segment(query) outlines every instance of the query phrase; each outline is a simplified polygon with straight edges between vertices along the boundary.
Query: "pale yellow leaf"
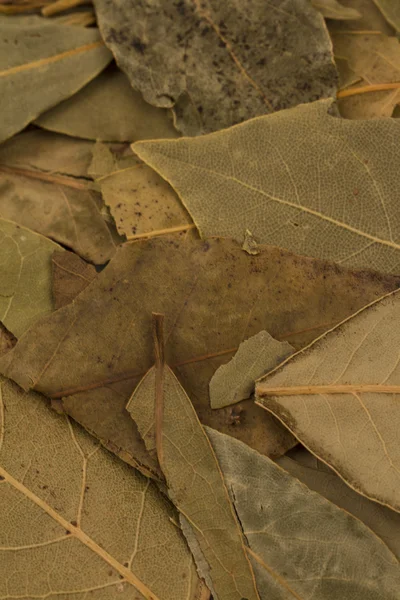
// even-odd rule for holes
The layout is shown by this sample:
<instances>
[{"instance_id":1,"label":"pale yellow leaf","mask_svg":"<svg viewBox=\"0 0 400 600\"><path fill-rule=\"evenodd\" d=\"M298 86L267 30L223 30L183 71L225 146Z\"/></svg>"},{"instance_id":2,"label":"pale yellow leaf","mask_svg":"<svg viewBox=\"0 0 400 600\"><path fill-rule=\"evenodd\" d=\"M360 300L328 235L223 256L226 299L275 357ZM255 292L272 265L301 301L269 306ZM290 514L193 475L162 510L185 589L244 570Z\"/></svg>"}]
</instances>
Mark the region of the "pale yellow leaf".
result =
<instances>
[{"instance_id":1,"label":"pale yellow leaf","mask_svg":"<svg viewBox=\"0 0 400 600\"><path fill-rule=\"evenodd\" d=\"M396 291L363 309L295 355L258 382L256 389L258 402L282 421L310 451L328 464L354 489L369 498L400 511L400 450L398 442L398 434L400 426L400 291Z\"/></svg>"},{"instance_id":2,"label":"pale yellow leaf","mask_svg":"<svg viewBox=\"0 0 400 600\"><path fill-rule=\"evenodd\" d=\"M61 247L47 238L13 222L0 218L0 319L7 329L18 338L40 317L53 311L53 302L51 290L51 258L54 250L63 251Z\"/></svg>"},{"instance_id":3,"label":"pale yellow leaf","mask_svg":"<svg viewBox=\"0 0 400 600\"><path fill-rule=\"evenodd\" d=\"M10 381L2 380L0 402L0 596L4 600L22 599L79 600L85 597L95 600L197 600L204 585L199 580L189 551L180 530L173 522L177 518L173 508L151 482L107 452L90 436L64 416L56 415L38 394L24 392Z\"/></svg>"},{"instance_id":4,"label":"pale yellow leaf","mask_svg":"<svg viewBox=\"0 0 400 600\"><path fill-rule=\"evenodd\" d=\"M312 5L326 18L330 19L349 20L358 20L361 16L360 12L354 8L345 6L336 0L311 0Z\"/></svg>"},{"instance_id":5,"label":"pale yellow leaf","mask_svg":"<svg viewBox=\"0 0 400 600\"><path fill-rule=\"evenodd\" d=\"M390 273L400 273L400 210L395 191L400 164L400 123L395 120L351 121L331 116L332 100L323 100L254 119L226 130L200 137L175 140L137 142L132 148L140 157L164 177L176 190L203 236L231 236L241 242L246 230L250 230L258 241L283 247L300 254L332 260L340 264L355 268L367 268Z\"/></svg>"},{"instance_id":6,"label":"pale yellow leaf","mask_svg":"<svg viewBox=\"0 0 400 600\"><path fill-rule=\"evenodd\" d=\"M207 427L206 431L214 450L249 547L248 552L255 570L257 584L262 600L398 600L400 585L400 567L396 558L376 535L360 521L309 489L270 460L254 451L244 444Z\"/></svg>"},{"instance_id":7,"label":"pale yellow leaf","mask_svg":"<svg viewBox=\"0 0 400 600\"><path fill-rule=\"evenodd\" d=\"M375 3L381 11L389 23L398 31L400 31L400 3L396 0L374 0Z\"/></svg>"},{"instance_id":8,"label":"pale yellow leaf","mask_svg":"<svg viewBox=\"0 0 400 600\"><path fill-rule=\"evenodd\" d=\"M97 29L87 29L57 24L45 18L36 16L0 16L0 112L3 116L0 129L0 142L21 130L43 112L74 94L106 67L112 57L102 42Z\"/></svg>"}]
</instances>

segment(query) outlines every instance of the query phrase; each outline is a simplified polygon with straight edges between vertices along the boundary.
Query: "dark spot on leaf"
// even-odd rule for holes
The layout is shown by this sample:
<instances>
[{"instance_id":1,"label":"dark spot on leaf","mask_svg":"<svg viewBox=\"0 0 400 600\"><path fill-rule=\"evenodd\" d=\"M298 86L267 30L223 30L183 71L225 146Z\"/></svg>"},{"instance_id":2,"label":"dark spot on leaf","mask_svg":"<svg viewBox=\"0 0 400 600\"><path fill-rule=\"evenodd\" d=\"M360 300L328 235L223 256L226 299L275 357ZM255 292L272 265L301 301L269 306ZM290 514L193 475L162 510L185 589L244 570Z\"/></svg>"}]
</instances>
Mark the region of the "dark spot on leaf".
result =
<instances>
[{"instance_id":1,"label":"dark spot on leaf","mask_svg":"<svg viewBox=\"0 0 400 600\"><path fill-rule=\"evenodd\" d=\"M142 54L144 54L144 52L146 48L146 44L145 44L138 39L140 38L133 38L132 43L131 41L131 46L136 50Z\"/></svg>"}]
</instances>

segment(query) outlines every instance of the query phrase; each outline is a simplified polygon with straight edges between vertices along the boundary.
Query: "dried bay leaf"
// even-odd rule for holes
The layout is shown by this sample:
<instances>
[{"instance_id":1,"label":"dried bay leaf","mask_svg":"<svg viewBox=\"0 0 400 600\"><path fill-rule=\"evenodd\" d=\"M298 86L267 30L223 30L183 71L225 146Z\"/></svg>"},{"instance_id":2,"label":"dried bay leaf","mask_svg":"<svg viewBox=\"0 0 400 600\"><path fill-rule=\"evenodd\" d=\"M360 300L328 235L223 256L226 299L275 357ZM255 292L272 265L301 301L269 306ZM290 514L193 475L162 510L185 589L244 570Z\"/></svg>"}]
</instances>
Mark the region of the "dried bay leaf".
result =
<instances>
[{"instance_id":1,"label":"dried bay leaf","mask_svg":"<svg viewBox=\"0 0 400 600\"><path fill-rule=\"evenodd\" d=\"M348 486L328 467L305 449L297 446L286 455L278 458L276 462L293 476L297 478L311 489L317 492L338 506L362 521L383 540L390 550L400 559L400 514L369 500L357 493Z\"/></svg>"},{"instance_id":2,"label":"dried bay leaf","mask_svg":"<svg viewBox=\"0 0 400 600\"><path fill-rule=\"evenodd\" d=\"M185 522L184 533L188 528L191 532L188 542L194 537L196 544L195 560L198 552L202 561L196 561L199 572L206 582L216 600L259 600L253 572L245 547L241 529L231 502L217 461L211 445L189 398L171 370L164 362L163 314L155 322L156 364L141 381L127 404L127 410L136 424L149 452L153 454L156 449L159 463L165 478L169 496Z\"/></svg>"},{"instance_id":3,"label":"dried bay leaf","mask_svg":"<svg viewBox=\"0 0 400 600\"><path fill-rule=\"evenodd\" d=\"M278 342L267 331L262 331L241 343L234 357L226 364L219 367L214 374L210 382L210 403L212 408L221 408L236 403L249 397L254 389L254 381L273 368L294 352L294 348L287 342Z\"/></svg>"},{"instance_id":4,"label":"dried bay leaf","mask_svg":"<svg viewBox=\"0 0 400 600\"><path fill-rule=\"evenodd\" d=\"M11 333L18 338L36 322L38 318L51 312L53 308L51 289L51 256L55 250L62 251L62 248L50 240L36 233L13 222L0 218L0 251L1 255L0 270L0 320Z\"/></svg>"},{"instance_id":5,"label":"dried bay leaf","mask_svg":"<svg viewBox=\"0 0 400 600\"><path fill-rule=\"evenodd\" d=\"M97 29L87 29L58 24L38 16L16 16L10 17L0 16L0 112L8 118L3 119L0 129L0 142L21 130L43 112L74 94L107 66L111 59L111 54L103 45Z\"/></svg>"},{"instance_id":6,"label":"dried bay leaf","mask_svg":"<svg viewBox=\"0 0 400 600\"><path fill-rule=\"evenodd\" d=\"M2 380L1 387L0 413L4 424L0 437L0 586L0 596L6 600L18 597L30 598L59 597L77 600L86 596L99 600L125 599L130 600L175 600L179 599L198 600L205 589L197 575L192 558L181 533L172 520L177 518L172 507L152 483L104 450L98 443L66 418L55 414L37 393L23 393L15 384Z\"/></svg>"},{"instance_id":7,"label":"dried bay leaf","mask_svg":"<svg viewBox=\"0 0 400 600\"><path fill-rule=\"evenodd\" d=\"M110 150L96 146L96 153L102 152L102 169L96 160L97 169L102 171L102 175L95 180L100 188L104 200L114 218L117 229L120 235L126 235L128 239L136 237L143 237L147 234L153 234L178 228L184 229L194 222L169 184L152 169L139 161L133 156L133 164L123 168L119 165L113 164L111 153L107 156L103 155Z\"/></svg>"},{"instance_id":8,"label":"dried bay leaf","mask_svg":"<svg viewBox=\"0 0 400 600\"><path fill-rule=\"evenodd\" d=\"M101 212L103 205L101 196L90 188L90 183L87 178L87 170L90 163L90 150L93 144L45 132L25 132L4 144L0 150L0 216L12 220L72 249L84 258L97 264L102 264L111 258L120 239L113 225L107 224Z\"/></svg>"},{"instance_id":9,"label":"dried bay leaf","mask_svg":"<svg viewBox=\"0 0 400 600\"><path fill-rule=\"evenodd\" d=\"M386 35L393 35L394 31L384 17L382 13L377 7L374 0L346 0L345 3L347 8L351 8L358 11L360 14L360 18L356 21L351 20L329 23L329 31L352 31L357 32L370 30L369 31L381 32Z\"/></svg>"},{"instance_id":10,"label":"dried bay leaf","mask_svg":"<svg viewBox=\"0 0 400 600\"><path fill-rule=\"evenodd\" d=\"M93 143L74 139L66 136L40 130L29 130L16 135L0 145L0 170L2 166L15 167L22 169L43 171L53 175L64 175L79 178L87 178L92 157Z\"/></svg>"},{"instance_id":11,"label":"dried bay leaf","mask_svg":"<svg viewBox=\"0 0 400 600\"><path fill-rule=\"evenodd\" d=\"M378 537L362 523L318 494L310 490L267 458L262 456L244 444L209 428L205 428L216 455L228 490L250 548L249 554L255 571L257 584L262 600L302 600L314 598L320 600L397 600L400 586L400 569L398 561Z\"/></svg>"},{"instance_id":12,"label":"dried bay leaf","mask_svg":"<svg viewBox=\"0 0 400 600\"><path fill-rule=\"evenodd\" d=\"M247 228L260 242L281 246L299 254L330 260L352 268L368 268L387 273L400 273L400 209L392 187L397 185L397 170L400 165L399 124L396 120L351 121L331 116L332 99L317 102L257 118L223 131L193 139L136 142L131 148L174 187L203 236L227 236L242 241Z\"/></svg>"},{"instance_id":13,"label":"dried bay leaf","mask_svg":"<svg viewBox=\"0 0 400 600\"><path fill-rule=\"evenodd\" d=\"M362 88L366 86L390 83L399 81L400 75L400 45L397 37L381 35L357 35L338 33L333 32L332 37L335 55L345 59L347 67L363 80L357 84L355 88ZM340 111L345 118L356 119L391 117L395 106L400 103L400 89L393 89L384 91L376 91L369 93L363 93L340 98L338 100Z\"/></svg>"},{"instance_id":14,"label":"dried bay leaf","mask_svg":"<svg viewBox=\"0 0 400 600\"><path fill-rule=\"evenodd\" d=\"M87 287L97 274L94 266L85 262L77 255L73 253L65 251L61 252L57 251L52 254L52 287L53 297L55 301L55 310L68 304L82 291Z\"/></svg>"},{"instance_id":15,"label":"dried bay leaf","mask_svg":"<svg viewBox=\"0 0 400 600\"><path fill-rule=\"evenodd\" d=\"M360 19L361 15L359 11L353 8L345 6L336 0L311 0L312 5L326 18L330 19L349 20L355 20Z\"/></svg>"},{"instance_id":16,"label":"dried bay leaf","mask_svg":"<svg viewBox=\"0 0 400 600\"><path fill-rule=\"evenodd\" d=\"M155 108L144 101L140 93L132 89L126 76L112 65L76 94L40 116L35 123L43 128L76 137L102 141L108 141L131 142L142 139L173 138L178 137L178 133L173 126L172 119L169 115L167 110Z\"/></svg>"},{"instance_id":17,"label":"dried bay leaf","mask_svg":"<svg viewBox=\"0 0 400 600\"><path fill-rule=\"evenodd\" d=\"M389 23L398 31L400 31L400 4L395 0L374 0L375 3L381 11Z\"/></svg>"},{"instance_id":18,"label":"dried bay leaf","mask_svg":"<svg viewBox=\"0 0 400 600\"><path fill-rule=\"evenodd\" d=\"M310 451L329 465L354 489L369 498L400 512L400 455L397 440L400 423L400 373L398 352L400 329L400 291L395 291L361 310L296 354L258 382L256 386L257 400L262 406L280 419Z\"/></svg>"},{"instance_id":19,"label":"dried bay leaf","mask_svg":"<svg viewBox=\"0 0 400 600\"><path fill-rule=\"evenodd\" d=\"M145 0L127 0L123 3L115 1L94 0L101 35L113 53L119 66L127 75L133 88L141 91L145 100L155 106L173 108L176 128L187 136L221 129L255 116L335 94L336 74L331 52L331 43L322 18L310 5L308 0L287 0L283 11L280 0L273 0L267 4L259 0L243 3L230 0L222 3L215 0L183 0L177 4L161 0L150 3Z\"/></svg>"},{"instance_id":20,"label":"dried bay leaf","mask_svg":"<svg viewBox=\"0 0 400 600\"><path fill-rule=\"evenodd\" d=\"M156 464L149 457L125 406L137 383L153 363L150 321L151 312L162 312L167 315L167 336L166 356L175 373L188 392L202 422L241 439L261 452L273 456L279 456L294 444L294 438L266 412L249 399L231 408L212 410L209 405L209 382L216 369L230 359L244 340L266 328L276 339L287 339L298 350L319 334L369 302L400 285L400 279L366 272L352 272L330 264L294 256L277 248L261 247L258 255L250 256L231 240L211 240L204 244L185 233L125 244L95 280L69 305L62 308L33 327L0 362L0 369L26 389L33 386L50 397L62 398L64 409L120 457L149 474L157 474Z\"/></svg>"}]
</instances>

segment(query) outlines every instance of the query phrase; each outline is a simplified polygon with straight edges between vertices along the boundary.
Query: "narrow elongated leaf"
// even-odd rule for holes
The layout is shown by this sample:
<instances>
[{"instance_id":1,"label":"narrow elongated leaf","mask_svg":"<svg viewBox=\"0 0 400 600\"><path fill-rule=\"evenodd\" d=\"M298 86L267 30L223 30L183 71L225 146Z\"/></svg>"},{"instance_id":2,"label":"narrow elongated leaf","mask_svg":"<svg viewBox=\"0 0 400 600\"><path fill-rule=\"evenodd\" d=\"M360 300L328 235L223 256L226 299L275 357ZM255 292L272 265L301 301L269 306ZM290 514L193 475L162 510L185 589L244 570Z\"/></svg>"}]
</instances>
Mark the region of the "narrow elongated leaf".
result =
<instances>
[{"instance_id":1,"label":"narrow elongated leaf","mask_svg":"<svg viewBox=\"0 0 400 600\"><path fill-rule=\"evenodd\" d=\"M103 205L102 199L98 193L90 189L86 174L90 159L88 153L93 144L43 132L26 132L7 142L0 150L0 215L5 218L38 232L74 250L84 258L100 265L111 258L120 239L114 227L106 223L101 212Z\"/></svg>"},{"instance_id":2,"label":"narrow elongated leaf","mask_svg":"<svg viewBox=\"0 0 400 600\"><path fill-rule=\"evenodd\" d=\"M149 452L153 454L156 449L159 463L165 477L169 496L184 519L196 542L195 558L200 552L201 562L196 561L200 574L204 577L216 600L259 600L252 569L244 545L244 541L240 527L230 501L218 463L206 434L187 395L171 370L164 362L162 319L157 319L156 324L156 364L141 381L127 404L127 409L136 424Z\"/></svg>"},{"instance_id":3,"label":"narrow elongated leaf","mask_svg":"<svg viewBox=\"0 0 400 600\"><path fill-rule=\"evenodd\" d=\"M256 579L262 600L304 600L308 599L329 600L397 600L400 587L400 569L398 561L378 537L362 523L321 496L310 490L267 458L260 455L244 444L209 428L205 428L217 458L250 549L249 554L256 573Z\"/></svg>"},{"instance_id":4,"label":"narrow elongated leaf","mask_svg":"<svg viewBox=\"0 0 400 600\"><path fill-rule=\"evenodd\" d=\"M279 0L272 0L268 3L258 0L243 3L232 0L221 2L214 0L184 0L172 3L167 0L157 0L150 3L146 0L95 0L94 4L102 36L114 55L119 66L127 75L134 89L141 91L145 100L158 107L173 107L176 128L187 136L221 129L255 116L335 94L336 73L333 61L331 44L322 16L315 11L307 0L286 0L284 11Z\"/></svg>"},{"instance_id":5,"label":"narrow elongated leaf","mask_svg":"<svg viewBox=\"0 0 400 600\"><path fill-rule=\"evenodd\" d=\"M400 340L400 292L396 291L369 306L344 322L289 359L259 382L256 387L258 402L282 421L306 447L328 464L354 489L367 497L400 511L400 452L397 438L400 425L400 366L398 349Z\"/></svg>"},{"instance_id":6,"label":"narrow elongated leaf","mask_svg":"<svg viewBox=\"0 0 400 600\"><path fill-rule=\"evenodd\" d=\"M171 117L166 109L158 109L145 102L139 92L133 90L125 74L112 66L102 73L75 95L39 117L34 123L44 128L77 137L103 141L131 142L143 139L173 138L179 135L173 126Z\"/></svg>"},{"instance_id":7,"label":"narrow elongated leaf","mask_svg":"<svg viewBox=\"0 0 400 600\"><path fill-rule=\"evenodd\" d=\"M324 463L308 452L302 447L299 451L298 446L285 455L275 461L283 468L310 488L362 521L383 540L388 547L400 561L400 514L367 499L354 491Z\"/></svg>"},{"instance_id":8,"label":"narrow elongated leaf","mask_svg":"<svg viewBox=\"0 0 400 600\"><path fill-rule=\"evenodd\" d=\"M136 384L153 363L149 315L155 311L166 313L167 336L166 355L180 381L185 385L202 422L222 431L238 437L261 452L276 457L292 446L295 439L266 412L249 400L239 403L232 414L232 408L212 410L209 405L209 382L216 369L230 359L244 340L263 329L269 330L276 339L288 339L297 350L321 333L371 300L400 285L398 278L346 271L335 266L294 256L275 248L261 247L258 255L250 256L231 240L214 240L204 243L184 234L122 245L108 265L75 300L35 326L20 340L15 349L0 360L0 368L24 388L35 388L50 396L62 398L65 410L120 456L134 465L145 465L147 474L156 465L150 461L125 406Z\"/></svg>"},{"instance_id":9,"label":"narrow elongated leaf","mask_svg":"<svg viewBox=\"0 0 400 600\"><path fill-rule=\"evenodd\" d=\"M0 112L3 116L0 128L0 142L21 130L43 112L75 93L89 81L105 68L111 59L111 54L104 46L96 29L87 29L58 24L41 17L0 17Z\"/></svg>"},{"instance_id":10,"label":"narrow elongated leaf","mask_svg":"<svg viewBox=\"0 0 400 600\"><path fill-rule=\"evenodd\" d=\"M332 100L324 100L251 120L230 129L193 139L136 142L132 149L175 188L203 236L230 236L242 242L246 229L250 230L257 241L282 246L300 254L327 259L355 268L370 268L389 273L400 273L400 208L393 190L400 165L400 123L394 120L361 121L353 122L331 116Z\"/></svg>"},{"instance_id":11,"label":"narrow elongated leaf","mask_svg":"<svg viewBox=\"0 0 400 600\"><path fill-rule=\"evenodd\" d=\"M249 397L254 390L254 381L272 369L294 352L294 348L287 342L278 342L267 331L262 331L241 344L234 357L225 365L221 365L214 374L210 382L210 403L212 408L221 408L238 402Z\"/></svg>"},{"instance_id":12,"label":"narrow elongated leaf","mask_svg":"<svg viewBox=\"0 0 400 600\"><path fill-rule=\"evenodd\" d=\"M78 600L85 596L100 600L175 600L180 599L199 600L204 585L199 580L189 551L178 527L171 521L177 518L172 507L152 483L104 450L100 445L77 426L52 411L38 394L22 392L15 384L2 379L0 402L1 427L0 434L0 596L6 600L18 597L29 598L59 597Z\"/></svg>"},{"instance_id":13,"label":"narrow elongated leaf","mask_svg":"<svg viewBox=\"0 0 400 600\"><path fill-rule=\"evenodd\" d=\"M54 251L62 251L62 248L50 240L13 222L0 218L0 251L1 255L0 268L0 319L7 329L17 337L19 337L42 316L49 313L53 310L53 303L51 289L51 258Z\"/></svg>"}]
</instances>

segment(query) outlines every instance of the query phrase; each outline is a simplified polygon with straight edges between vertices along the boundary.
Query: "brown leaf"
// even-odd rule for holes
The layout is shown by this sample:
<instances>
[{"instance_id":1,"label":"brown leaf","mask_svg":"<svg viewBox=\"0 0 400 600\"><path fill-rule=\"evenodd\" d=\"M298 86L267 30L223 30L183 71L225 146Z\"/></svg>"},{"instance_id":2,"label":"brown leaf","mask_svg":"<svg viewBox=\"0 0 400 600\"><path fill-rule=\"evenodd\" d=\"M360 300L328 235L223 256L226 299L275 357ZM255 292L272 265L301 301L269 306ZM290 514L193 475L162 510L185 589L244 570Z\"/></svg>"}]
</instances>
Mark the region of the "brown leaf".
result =
<instances>
[{"instance_id":1,"label":"brown leaf","mask_svg":"<svg viewBox=\"0 0 400 600\"><path fill-rule=\"evenodd\" d=\"M315 11L306 0L287 0L282 11L281 0L241 2L234 0L184 0L174 3L168 1L126 0L122 3L115 0L95 0L94 4L102 36L114 55L119 66L128 76L132 86L141 91L146 101L156 106L173 108L176 128L187 136L221 129L252 117L320 98L335 95L336 74L331 51L331 44L322 16Z\"/></svg>"},{"instance_id":2,"label":"brown leaf","mask_svg":"<svg viewBox=\"0 0 400 600\"><path fill-rule=\"evenodd\" d=\"M50 396L62 397L66 411L100 439L112 450L133 464L145 465L146 472L154 468L124 407L136 384L153 363L151 339L151 312L166 313L166 356L178 378L186 388L202 422L241 439L263 453L278 456L293 444L293 438L251 400L231 407L215 411L209 407L208 384L216 369L230 359L242 341L266 328L277 339L287 339L296 349L301 347L334 324L375 298L399 285L399 279L366 272L352 272L328 263L298 257L277 248L260 246L260 254L252 256L242 251L239 244L229 240L198 241L192 236L182 234L124 244L109 264L72 304L60 309L34 326L0 362L1 370L26 389L33 387ZM241 411L238 423L237 410Z\"/></svg>"},{"instance_id":3,"label":"brown leaf","mask_svg":"<svg viewBox=\"0 0 400 600\"><path fill-rule=\"evenodd\" d=\"M55 251L52 256L52 288L55 310L70 303L82 290L86 288L89 284L96 276L96 270L94 266L87 263L77 255L71 252L59 252Z\"/></svg>"},{"instance_id":4,"label":"brown leaf","mask_svg":"<svg viewBox=\"0 0 400 600\"><path fill-rule=\"evenodd\" d=\"M114 227L106 223L101 212L103 203L99 194L91 189L86 176L90 158L88 154L92 145L85 141L78 141L44 132L27 132L11 140L0 149L0 215L72 249L84 258L98 264L104 263L111 258L120 239Z\"/></svg>"},{"instance_id":5,"label":"brown leaf","mask_svg":"<svg viewBox=\"0 0 400 600\"><path fill-rule=\"evenodd\" d=\"M379 8L389 23L398 31L400 31L400 7L399 3L394 0L374 0L375 3Z\"/></svg>"}]
</instances>

